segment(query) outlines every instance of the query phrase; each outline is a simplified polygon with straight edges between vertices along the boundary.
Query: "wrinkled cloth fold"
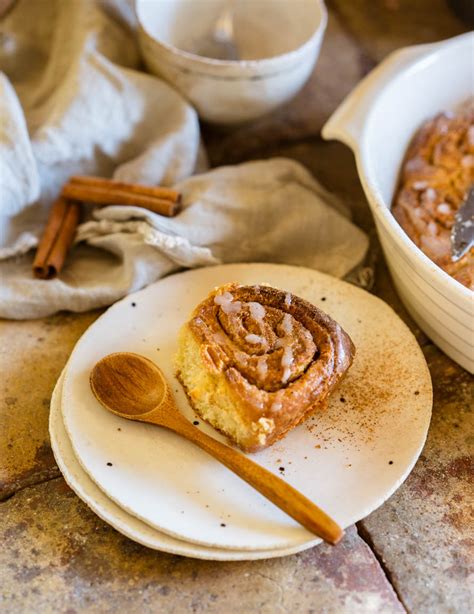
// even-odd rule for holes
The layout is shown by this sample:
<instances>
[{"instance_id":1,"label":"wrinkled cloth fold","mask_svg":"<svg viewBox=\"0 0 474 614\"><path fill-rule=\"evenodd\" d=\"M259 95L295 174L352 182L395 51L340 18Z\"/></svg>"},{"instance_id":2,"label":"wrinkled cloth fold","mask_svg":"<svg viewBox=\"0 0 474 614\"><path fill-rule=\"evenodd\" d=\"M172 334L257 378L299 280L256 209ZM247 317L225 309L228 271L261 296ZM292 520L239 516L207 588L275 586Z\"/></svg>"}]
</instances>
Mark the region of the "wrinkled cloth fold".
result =
<instances>
[{"instance_id":1,"label":"wrinkled cloth fold","mask_svg":"<svg viewBox=\"0 0 474 614\"><path fill-rule=\"evenodd\" d=\"M0 23L0 93L0 259L24 252L36 244L52 201L65 181L73 174L94 174L137 183L170 185L194 173L199 153L199 125L195 111L172 87L160 80L137 70L141 63L133 32L111 12L91 0L64 2L60 0L19 0Z\"/></svg>"},{"instance_id":2,"label":"wrinkled cloth fold","mask_svg":"<svg viewBox=\"0 0 474 614\"><path fill-rule=\"evenodd\" d=\"M351 223L345 210L299 163L281 158L252 162L200 172L205 167L196 112L172 87L157 78L139 71L141 65L127 3L86 0L76 2L20 0L0 23L0 123L0 316L15 319L42 317L61 310L82 311L105 306L163 276L183 268L244 261L278 262L311 267L342 278L363 261L368 245L366 235ZM107 176L134 183L172 185L182 193L183 210L174 218L166 218L137 207L112 206L93 209L78 230L75 244L58 279L40 281L32 276L33 248L37 245L50 205L69 176L80 173Z\"/></svg>"}]
</instances>

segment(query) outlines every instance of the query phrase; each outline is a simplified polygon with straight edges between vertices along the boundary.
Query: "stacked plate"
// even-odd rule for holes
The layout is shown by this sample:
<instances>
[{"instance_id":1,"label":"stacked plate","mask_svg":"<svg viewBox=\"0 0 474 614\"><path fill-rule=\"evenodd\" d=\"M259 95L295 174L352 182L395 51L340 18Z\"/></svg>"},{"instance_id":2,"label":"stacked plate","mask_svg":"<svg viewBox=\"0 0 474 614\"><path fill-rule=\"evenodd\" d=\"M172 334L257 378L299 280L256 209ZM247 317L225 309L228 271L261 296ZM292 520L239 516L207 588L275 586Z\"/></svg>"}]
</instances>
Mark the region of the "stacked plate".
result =
<instances>
[{"instance_id":1,"label":"stacked plate","mask_svg":"<svg viewBox=\"0 0 474 614\"><path fill-rule=\"evenodd\" d=\"M432 401L431 380L422 352L408 328L384 302L357 288L312 270L281 265L247 264L212 267L170 276L114 305L88 329L76 346L54 392L51 405L50 432L54 454L67 483L101 518L135 541L155 549L198 558L218 560L242 560L283 556L311 547L320 541L219 463L191 443L164 429L121 419L105 411L93 396L89 386L89 373L97 360L112 352L129 351L142 354L157 363L173 387L181 411L201 429L224 442L224 438L195 416L173 372L173 359L177 346L177 332L195 307L213 287L232 281L245 284L266 283L302 296L332 315L352 337L357 349L355 361L346 378L331 399L328 410L314 416L269 449L252 455L252 459L285 479L330 514L344 528L372 512L391 495L410 472L424 444L430 420Z\"/></svg>"}]
</instances>

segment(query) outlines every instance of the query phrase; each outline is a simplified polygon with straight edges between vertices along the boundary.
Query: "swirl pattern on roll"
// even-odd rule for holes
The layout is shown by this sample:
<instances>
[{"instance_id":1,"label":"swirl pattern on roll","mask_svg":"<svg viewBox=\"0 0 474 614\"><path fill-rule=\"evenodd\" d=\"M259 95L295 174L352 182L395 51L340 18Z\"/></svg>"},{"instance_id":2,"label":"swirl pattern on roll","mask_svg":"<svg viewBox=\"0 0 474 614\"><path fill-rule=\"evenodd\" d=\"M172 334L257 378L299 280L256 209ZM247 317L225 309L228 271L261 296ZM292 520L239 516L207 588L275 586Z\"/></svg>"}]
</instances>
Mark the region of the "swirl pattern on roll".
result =
<instances>
[{"instance_id":1,"label":"swirl pattern on roll","mask_svg":"<svg viewBox=\"0 0 474 614\"><path fill-rule=\"evenodd\" d=\"M319 406L324 405L329 394L352 363L355 349L348 335L332 318L310 303L294 295L265 285L245 286L230 284L217 289L197 307L188 325L200 345L200 353L209 371L225 376L230 389L252 420L268 419L274 424L269 440L275 440Z\"/></svg>"}]
</instances>

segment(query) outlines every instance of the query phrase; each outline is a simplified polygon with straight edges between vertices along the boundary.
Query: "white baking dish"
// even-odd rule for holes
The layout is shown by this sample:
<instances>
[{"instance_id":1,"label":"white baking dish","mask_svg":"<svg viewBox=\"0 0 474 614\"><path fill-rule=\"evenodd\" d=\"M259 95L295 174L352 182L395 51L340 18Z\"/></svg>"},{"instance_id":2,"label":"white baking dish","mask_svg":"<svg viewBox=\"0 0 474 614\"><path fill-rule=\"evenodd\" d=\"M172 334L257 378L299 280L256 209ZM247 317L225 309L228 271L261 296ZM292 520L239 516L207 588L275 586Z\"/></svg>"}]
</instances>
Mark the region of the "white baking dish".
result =
<instances>
[{"instance_id":1,"label":"white baking dish","mask_svg":"<svg viewBox=\"0 0 474 614\"><path fill-rule=\"evenodd\" d=\"M359 175L374 216L379 236L393 280L403 302L414 319L429 337L456 362L472 373L474 369L474 294L433 263L408 237L393 216L390 210L401 163L410 140L423 121L443 110L452 110L474 93L474 33L468 33L442 42L405 48L391 54L359 84L334 113L324 127L322 133L324 138L340 140L353 149L356 158Z\"/></svg>"}]
</instances>

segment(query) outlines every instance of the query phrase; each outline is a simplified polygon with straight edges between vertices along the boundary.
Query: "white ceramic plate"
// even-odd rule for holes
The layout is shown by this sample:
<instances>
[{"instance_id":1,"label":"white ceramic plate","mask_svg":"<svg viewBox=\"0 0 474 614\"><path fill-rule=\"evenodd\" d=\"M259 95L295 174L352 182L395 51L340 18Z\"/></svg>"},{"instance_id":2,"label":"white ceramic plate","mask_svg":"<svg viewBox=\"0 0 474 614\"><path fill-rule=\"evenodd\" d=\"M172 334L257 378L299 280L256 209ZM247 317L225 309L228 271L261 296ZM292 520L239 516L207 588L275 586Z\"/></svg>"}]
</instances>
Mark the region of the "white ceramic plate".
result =
<instances>
[{"instance_id":1,"label":"white ceramic plate","mask_svg":"<svg viewBox=\"0 0 474 614\"><path fill-rule=\"evenodd\" d=\"M263 282L289 290L324 308L349 332L358 350L354 364L326 411L291 432L285 439L252 458L277 474L283 466L285 478L334 517L344 528L367 515L389 497L411 470L425 441L432 405L431 380L421 350L406 326L386 304L364 291L313 270L280 265L246 264L213 267L185 272L164 279L114 305L88 329L72 353L65 376L62 403L65 425L78 461L93 480L120 507L160 531L177 538L210 547L240 550L265 550L297 547L309 542L317 543L312 535L211 457L175 434L153 426L125 421L105 411L91 394L88 379L91 368L103 355L120 350L138 352L157 362L173 386L181 411L193 421L194 415L173 373L172 360L176 350L177 332L197 303L215 286L230 281L253 284ZM204 429L220 439L207 425Z\"/></svg>"},{"instance_id":2,"label":"white ceramic plate","mask_svg":"<svg viewBox=\"0 0 474 614\"><path fill-rule=\"evenodd\" d=\"M49 428L50 432L51 444L56 461L67 483L74 492L102 519L124 535L137 542L153 549L194 558L225 561L265 559L290 555L312 546L312 541L294 548L265 551L241 551L213 549L182 541L160 532L125 511L107 497L90 478L80 465L75 456L64 426L61 409L61 397L63 377L61 377L56 385L51 402Z\"/></svg>"}]
</instances>

